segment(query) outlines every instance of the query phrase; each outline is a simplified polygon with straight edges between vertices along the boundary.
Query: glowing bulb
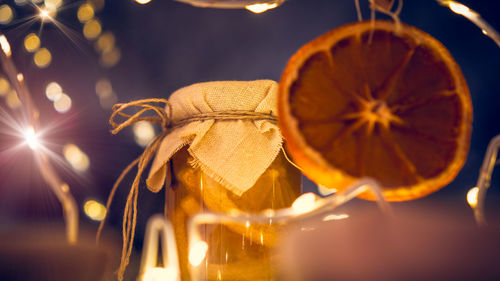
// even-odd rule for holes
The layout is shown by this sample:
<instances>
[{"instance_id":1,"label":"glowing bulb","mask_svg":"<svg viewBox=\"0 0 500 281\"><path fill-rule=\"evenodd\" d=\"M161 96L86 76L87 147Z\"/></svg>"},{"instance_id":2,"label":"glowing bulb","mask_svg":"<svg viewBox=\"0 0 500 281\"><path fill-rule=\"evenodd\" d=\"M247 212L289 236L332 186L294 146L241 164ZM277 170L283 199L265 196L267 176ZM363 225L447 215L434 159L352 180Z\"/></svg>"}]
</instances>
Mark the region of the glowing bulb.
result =
<instances>
[{"instance_id":1,"label":"glowing bulb","mask_svg":"<svg viewBox=\"0 0 500 281\"><path fill-rule=\"evenodd\" d=\"M62 87L56 82L51 82L47 85L46 89L45 94L46 92L46 96L50 101L54 101L54 102L60 99L63 93Z\"/></svg>"},{"instance_id":2,"label":"glowing bulb","mask_svg":"<svg viewBox=\"0 0 500 281\"><path fill-rule=\"evenodd\" d=\"M143 120L138 122L133 125L133 130L135 138L136 143L141 146L144 147L146 146L154 139L155 135L155 131L153 126L150 122L146 121Z\"/></svg>"},{"instance_id":3,"label":"glowing bulb","mask_svg":"<svg viewBox=\"0 0 500 281\"><path fill-rule=\"evenodd\" d=\"M24 137L26 142L31 149L34 150L39 146L39 142L36 134L33 128L31 126L24 131Z\"/></svg>"},{"instance_id":4,"label":"glowing bulb","mask_svg":"<svg viewBox=\"0 0 500 281\"><path fill-rule=\"evenodd\" d=\"M475 188L470 189L467 194L467 201L469 205L473 208L477 207L478 197L479 188L477 187L473 187Z\"/></svg>"},{"instance_id":5,"label":"glowing bulb","mask_svg":"<svg viewBox=\"0 0 500 281\"><path fill-rule=\"evenodd\" d=\"M142 277L141 281L173 281L177 280L178 274L177 270L175 268L171 268L167 267L168 268L158 267L149 267L145 272Z\"/></svg>"},{"instance_id":6,"label":"glowing bulb","mask_svg":"<svg viewBox=\"0 0 500 281\"><path fill-rule=\"evenodd\" d=\"M208 244L205 242L200 240L195 242L194 242L192 246L190 247L189 256L189 261L191 265L195 267L201 264L203 260L204 260L208 249Z\"/></svg>"},{"instance_id":7,"label":"glowing bulb","mask_svg":"<svg viewBox=\"0 0 500 281\"><path fill-rule=\"evenodd\" d=\"M90 165L90 162L88 156L75 145L73 144L66 144L63 149L63 154L65 158L68 162L75 170L82 171L86 171Z\"/></svg>"},{"instance_id":8,"label":"glowing bulb","mask_svg":"<svg viewBox=\"0 0 500 281\"><path fill-rule=\"evenodd\" d=\"M0 96L2 96L7 95L7 94L10 90L11 89L9 81L5 78L4 77L0 77Z\"/></svg>"},{"instance_id":9,"label":"glowing bulb","mask_svg":"<svg viewBox=\"0 0 500 281\"><path fill-rule=\"evenodd\" d=\"M9 5L1 5L0 8L0 24L7 24L12 21L13 17L13 12Z\"/></svg>"},{"instance_id":10,"label":"glowing bulb","mask_svg":"<svg viewBox=\"0 0 500 281\"><path fill-rule=\"evenodd\" d=\"M340 214L331 214L324 217L323 220L324 221L341 220L349 218L349 215L344 213Z\"/></svg>"},{"instance_id":11,"label":"glowing bulb","mask_svg":"<svg viewBox=\"0 0 500 281\"><path fill-rule=\"evenodd\" d=\"M11 50L10 45L5 35L0 35L0 45L2 49L2 50L7 57L10 57L11 55Z\"/></svg>"},{"instance_id":12,"label":"glowing bulb","mask_svg":"<svg viewBox=\"0 0 500 281\"><path fill-rule=\"evenodd\" d=\"M53 105L55 110L60 113L64 113L68 112L71 108L72 104L72 100L71 99L67 94L63 93L62 93L60 97L55 101Z\"/></svg>"},{"instance_id":13,"label":"glowing bulb","mask_svg":"<svg viewBox=\"0 0 500 281\"><path fill-rule=\"evenodd\" d=\"M276 8L279 5L276 3L256 3L258 4L254 4L245 6L246 9L254 13L262 13L268 10Z\"/></svg>"},{"instance_id":14,"label":"glowing bulb","mask_svg":"<svg viewBox=\"0 0 500 281\"><path fill-rule=\"evenodd\" d=\"M136 0L134 1L140 4L146 4L152 1L150 0Z\"/></svg>"},{"instance_id":15,"label":"glowing bulb","mask_svg":"<svg viewBox=\"0 0 500 281\"><path fill-rule=\"evenodd\" d=\"M466 6L460 3L452 1L449 1L448 4L449 8L454 12L461 15L469 15L471 12L471 10Z\"/></svg>"},{"instance_id":16,"label":"glowing bulb","mask_svg":"<svg viewBox=\"0 0 500 281\"><path fill-rule=\"evenodd\" d=\"M301 214L306 213L312 211L315 207L316 202L316 198L315 194L308 192L310 193L307 193L303 194L296 199L292 205L292 209L298 214Z\"/></svg>"},{"instance_id":17,"label":"glowing bulb","mask_svg":"<svg viewBox=\"0 0 500 281\"><path fill-rule=\"evenodd\" d=\"M49 50L45 48L42 48L37 51L36 52L33 59L34 59L35 64L40 68L44 68L48 66L51 62L52 58L51 54Z\"/></svg>"},{"instance_id":18,"label":"glowing bulb","mask_svg":"<svg viewBox=\"0 0 500 281\"><path fill-rule=\"evenodd\" d=\"M77 16L79 21L82 23L84 23L94 18L95 11L92 5L88 3L85 3L80 6L77 12Z\"/></svg>"},{"instance_id":19,"label":"glowing bulb","mask_svg":"<svg viewBox=\"0 0 500 281\"><path fill-rule=\"evenodd\" d=\"M323 196L327 196L337 192L339 190L332 188L328 188L322 185L317 185L319 194Z\"/></svg>"},{"instance_id":20,"label":"glowing bulb","mask_svg":"<svg viewBox=\"0 0 500 281\"><path fill-rule=\"evenodd\" d=\"M44 8L41 8L39 11L39 16L41 19L43 21L51 19L51 13L48 9Z\"/></svg>"},{"instance_id":21,"label":"glowing bulb","mask_svg":"<svg viewBox=\"0 0 500 281\"><path fill-rule=\"evenodd\" d=\"M91 219L97 221L101 221L105 218L106 214L107 211L105 206L101 203L97 201L93 200L87 200L84 204L84 213Z\"/></svg>"}]
</instances>

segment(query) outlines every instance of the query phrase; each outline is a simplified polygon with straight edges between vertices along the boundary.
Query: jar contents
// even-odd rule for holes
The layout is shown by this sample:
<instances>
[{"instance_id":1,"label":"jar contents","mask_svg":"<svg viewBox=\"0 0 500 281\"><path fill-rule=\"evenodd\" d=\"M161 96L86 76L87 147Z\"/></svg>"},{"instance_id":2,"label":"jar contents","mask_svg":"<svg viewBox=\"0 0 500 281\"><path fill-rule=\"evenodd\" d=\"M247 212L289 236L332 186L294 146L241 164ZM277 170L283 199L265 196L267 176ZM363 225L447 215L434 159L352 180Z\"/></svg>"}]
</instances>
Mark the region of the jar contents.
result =
<instances>
[{"instance_id":1,"label":"jar contents","mask_svg":"<svg viewBox=\"0 0 500 281\"><path fill-rule=\"evenodd\" d=\"M269 209L277 209L289 207L300 194L301 190L301 174L299 170L289 163L281 151L272 163L251 188L240 196L236 195L215 179L205 173L198 167L191 167L192 159L187 148L183 148L172 157L172 166L174 178L172 186L166 191L166 214L174 226L181 270L182 281L190 280L188 250L187 223L190 217L199 212L229 213L235 210L242 212L254 213ZM280 228L270 220L269 223L256 224L244 223L231 223L203 225L200 238L205 241L207 246L204 262L198 265L190 265L203 267L201 280L272 280L273 272L272 255L276 255L272 250L277 241Z\"/></svg>"}]
</instances>

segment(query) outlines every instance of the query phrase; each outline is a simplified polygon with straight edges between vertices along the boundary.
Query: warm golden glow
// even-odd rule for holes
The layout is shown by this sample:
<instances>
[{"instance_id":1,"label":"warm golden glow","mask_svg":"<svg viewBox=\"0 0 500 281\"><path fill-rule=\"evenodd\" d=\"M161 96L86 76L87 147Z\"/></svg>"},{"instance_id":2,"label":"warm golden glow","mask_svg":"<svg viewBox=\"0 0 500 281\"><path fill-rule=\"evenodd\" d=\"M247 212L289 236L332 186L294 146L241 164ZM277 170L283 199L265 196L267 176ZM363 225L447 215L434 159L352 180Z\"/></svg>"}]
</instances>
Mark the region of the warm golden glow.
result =
<instances>
[{"instance_id":1,"label":"warm golden glow","mask_svg":"<svg viewBox=\"0 0 500 281\"><path fill-rule=\"evenodd\" d=\"M85 3L81 5L78 10L77 13L78 20L82 23L84 23L94 18L95 11L92 5L88 3Z\"/></svg>"},{"instance_id":2,"label":"warm golden glow","mask_svg":"<svg viewBox=\"0 0 500 281\"><path fill-rule=\"evenodd\" d=\"M96 93L99 98L100 104L102 108L108 109L112 108L112 107L117 101L117 97L115 93L113 91L112 86L109 80L104 78L102 78L97 82L95 87Z\"/></svg>"},{"instance_id":3,"label":"warm golden glow","mask_svg":"<svg viewBox=\"0 0 500 281\"><path fill-rule=\"evenodd\" d=\"M84 208L84 213L91 219L97 221L101 221L105 218L107 211L105 206L101 203L97 201L93 200L88 200L84 203L83 210Z\"/></svg>"},{"instance_id":4,"label":"warm golden glow","mask_svg":"<svg viewBox=\"0 0 500 281\"><path fill-rule=\"evenodd\" d=\"M31 33L27 35L24 40L24 45L25 49L29 52L34 52L39 49L41 41L37 35L33 33Z\"/></svg>"},{"instance_id":5,"label":"warm golden glow","mask_svg":"<svg viewBox=\"0 0 500 281\"><path fill-rule=\"evenodd\" d=\"M205 242L200 240L195 242L190 246L189 257L189 261L191 265L195 267L200 265L205 258L208 248L208 244Z\"/></svg>"},{"instance_id":6,"label":"warm golden glow","mask_svg":"<svg viewBox=\"0 0 500 281\"><path fill-rule=\"evenodd\" d=\"M10 57L11 55L11 50L10 45L5 35L0 35L0 45L2 49L2 50L7 57Z\"/></svg>"},{"instance_id":7,"label":"warm golden glow","mask_svg":"<svg viewBox=\"0 0 500 281\"><path fill-rule=\"evenodd\" d=\"M101 23L98 20L94 19L93 19L86 22L83 28L83 33L86 38L90 40L96 39L101 33L102 29Z\"/></svg>"},{"instance_id":8,"label":"warm golden glow","mask_svg":"<svg viewBox=\"0 0 500 281\"><path fill-rule=\"evenodd\" d=\"M16 77L19 82L25 81L24 80L24 75L22 73L18 73Z\"/></svg>"},{"instance_id":9,"label":"warm golden glow","mask_svg":"<svg viewBox=\"0 0 500 281\"><path fill-rule=\"evenodd\" d=\"M28 127L24 132L24 136L26 143L32 150L36 150L39 146L39 143L38 138L33 127Z\"/></svg>"},{"instance_id":10,"label":"warm golden glow","mask_svg":"<svg viewBox=\"0 0 500 281\"><path fill-rule=\"evenodd\" d=\"M53 20L52 19L55 15L56 14L56 10L51 8L45 7L39 9L39 16L42 22L49 20Z\"/></svg>"},{"instance_id":11,"label":"warm golden glow","mask_svg":"<svg viewBox=\"0 0 500 281\"><path fill-rule=\"evenodd\" d=\"M117 64L119 61L121 57L121 51L116 47L115 47L111 49L111 50L103 52L101 56L100 61L101 65L105 67L111 67Z\"/></svg>"},{"instance_id":12,"label":"warm golden glow","mask_svg":"<svg viewBox=\"0 0 500 281\"><path fill-rule=\"evenodd\" d=\"M101 35L96 42L95 46L98 51L101 52L108 52L112 50L114 48L115 44L115 39L114 34L108 31L101 34Z\"/></svg>"},{"instance_id":13,"label":"warm golden glow","mask_svg":"<svg viewBox=\"0 0 500 281\"><path fill-rule=\"evenodd\" d=\"M337 192L339 190L332 188L328 188L322 185L317 185L319 194L323 196L327 196Z\"/></svg>"},{"instance_id":14,"label":"warm golden glow","mask_svg":"<svg viewBox=\"0 0 500 281\"><path fill-rule=\"evenodd\" d=\"M467 201L470 206L470 207L475 208L477 205L478 201L478 197L479 189L478 187L473 187L475 188L470 189L467 194Z\"/></svg>"},{"instance_id":15,"label":"warm golden glow","mask_svg":"<svg viewBox=\"0 0 500 281\"><path fill-rule=\"evenodd\" d=\"M134 1L140 4L146 4L152 1L150 0L136 0Z\"/></svg>"},{"instance_id":16,"label":"warm golden glow","mask_svg":"<svg viewBox=\"0 0 500 281\"><path fill-rule=\"evenodd\" d=\"M307 193L303 194L296 199L292 205L292 209L296 212L294 213L301 214L306 213L311 211L315 208L316 200L316 195L313 195L315 194L308 192L310 193Z\"/></svg>"},{"instance_id":17,"label":"warm golden glow","mask_svg":"<svg viewBox=\"0 0 500 281\"><path fill-rule=\"evenodd\" d=\"M51 101L56 101L62 96L63 92L62 87L56 82L50 82L47 86L45 92L46 93L46 97Z\"/></svg>"},{"instance_id":18,"label":"warm golden glow","mask_svg":"<svg viewBox=\"0 0 500 281\"><path fill-rule=\"evenodd\" d=\"M141 281L174 281L178 280L178 273L176 269L174 268L166 267L168 268L158 267L151 267L147 269L146 270L141 279Z\"/></svg>"},{"instance_id":19,"label":"warm golden glow","mask_svg":"<svg viewBox=\"0 0 500 281\"><path fill-rule=\"evenodd\" d=\"M0 96L5 96L10 90L11 89L9 81L5 78L4 77L0 77Z\"/></svg>"},{"instance_id":20,"label":"warm golden glow","mask_svg":"<svg viewBox=\"0 0 500 281\"><path fill-rule=\"evenodd\" d=\"M134 137L137 144L143 147L146 147L154 138L156 136L155 131L153 126L150 122L146 121L143 120L136 123L133 126Z\"/></svg>"},{"instance_id":21,"label":"warm golden glow","mask_svg":"<svg viewBox=\"0 0 500 281\"><path fill-rule=\"evenodd\" d=\"M254 13L262 13L268 10L276 8L279 5L276 3L256 3L258 4L254 4L245 6L246 9Z\"/></svg>"},{"instance_id":22,"label":"warm golden glow","mask_svg":"<svg viewBox=\"0 0 500 281\"><path fill-rule=\"evenodd\" d=\"M325 221L340 220L341 220L349 218L349 215L344 213L340 213L342 214L331 214L324 217L323 220L323 221L327 222Z\"/></svg>"},{"instance_id":23,"label":"warm golden glow","mask_svg":"<svg viewBox=\"0 0 500 281\"><path fill-rule=\"evenodd\" d=\"M44 3L47 8L51 10L54 10L58 8L62 5L63 1L61 0L45 0Z\"/></svg>"},{"instance_id":24,"label":"warm golden glow","mask_svg":"<svg viewBox=\"0 0 500 281\"><path fill-rule=\"evenodd\" d=\"M0 24L7 24L12 21L13 17L13 12L10 6L4 4L0 6Z\"/></svg>"},{"instance_id":25,"label":"warm golden glow","mask_svg":"<svg viewBox=\"0 0 500 281\"><path fill-rule=\"evenodd\" d=\"M55 101L54 102L54 108L57 112L61 113L65 113L69 111L70 110L72 105L72 101L70 97L64 93L62 93L60 97Z\"/></svg>"},{"instance_id":26,"label":"warm golden glow","mask_svg":"<svg viewBox=\"0 0 500 281\"><path fill-rule=\"evenodd\" d=\"M63 149L63 154L68 163L76 170L81 172L85 171L89 168L90 164L90 162L88 156L82 151L81 151L79 147L73 144L66 144Z\"/></svg>"},{"instance_id":27,"label":"warm golden glow","mask_svg":"<svg viewBox=\"0 0 500 281\"><path fill-rule=\"evenodd\" d=\"M42 68L46 68L51 62L52 58L51 54L49 50L45 48L42 48L37 51L36 52L33 59L34 59L34 63L35 63L37 67Z\"/></svg>"},{"instance_id":28,"label":"warm golden glow","mask_svg":"<svg viewBox=\"0 0 500 281\"><path fill-rule=\"evenodd\" d=\"M6 98L6 102L9 107L13 109L19 108L22 104L21 101L18 96L16 91L15 90L11 90L7 95Z\"/></svg>"}]
</instances>

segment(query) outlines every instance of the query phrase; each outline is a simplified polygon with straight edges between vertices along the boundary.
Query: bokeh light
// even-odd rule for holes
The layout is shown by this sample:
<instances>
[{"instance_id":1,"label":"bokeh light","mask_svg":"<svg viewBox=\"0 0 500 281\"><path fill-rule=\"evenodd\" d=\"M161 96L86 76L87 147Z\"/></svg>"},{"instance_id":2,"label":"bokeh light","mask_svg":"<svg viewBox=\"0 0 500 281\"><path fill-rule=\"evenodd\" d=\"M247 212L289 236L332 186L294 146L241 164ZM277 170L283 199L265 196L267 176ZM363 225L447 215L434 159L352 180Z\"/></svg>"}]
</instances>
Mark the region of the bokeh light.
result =
<instances>
[{"instance_id":1,"label":"bokeh light","mask_svg":"<svg viewBox=\"0 0 500 281\"><path fill-rule=\"evenodd\" d=\"M84 23L94 18L94 13L95 15L94 9L92 5L88 3L85 3L81 5L78 10L77 13L78 20L82 23Z\"/></svg>"},{"instance_id":2,"label":"bokeh light","mask_svg":"<svg viewBox=\"0 0 500 281\"><path fill-rule=\"evenodd\" d=\"M200 241L196 241L190 246L189 253L189 261L191 265L195 267L200 265L205 258L208 248L208 244L204 241L198 240Z\"/></svg>"},{"instance_id":3,"label":"bokeh light","mask_svg":"<svg viewBox=\"0 0 500 281\"><path fill-rule=\"evenodd\" d=\"M10 90L12 91L9 91L6 97L6 103L10 108L14 109L18 108L22 105L21 101L18 96L17 92L14 90Z\"/></svg>"},{"instance_id":4,"label":"bokeh light","mask_svg":"<svg viewBox=\"0 0 500 281\"><path fill-rule=\"evenodd\" d=\"M83 31L84 36L89 40L93 40L97 38L101 33L102 29L101 23L96 19L93 19L88 21L84 24Z\"/></svg>"},{"instance_id":5,"label":"bokeh light","mask_svg":"<svg viewBox=\"0 0 500 281\"><path fill-rule=\"evenodd\" d=\"M36 52L33 59L37 67L41 68L45 68L50 65L52 58L52 56L49 50L45 48L42 48L37 51Z\"/></svg>"},{"instance_id":6,"label":"bokeh light","mask_svg":"<svg viewBox=\"0 0 500 281\"><path fill-rule=\"evenodd\" d=\"M111 67L115 65L120 61L121 57L121 51L116 47L108 51L102 53L100 59L100 64L104 67Z\"/></svg>"},{"instance_id":7,"label":"bokeh light","mask_svg":"<svg viewBox=\"0 0 500 281\"><path fill-rule=\"evenodd\" d=\"M45 0L44 3L47 8L51 10L54 10L60 7L63 3L63 1L61 0Z\"/></svg>"},{"instance_id":8,"label":"bokeh light","mask_svg":"<svg viewBox=\"0 0 500 281\"><path fill-rule=\"evenodd\" d=\"M254 13L262 13L268 10L278 7L278 4L276 3L256 3L258 4L254 4L245 6L246 9Z\"/></svg>"},{"instance_id":9,"label":"bokeh light","mask_svg":"<svg viewBox=\"0 0 500 281\"><path fill-rule=\"evenodd\" d=\"M178 274L177 269L173 268L153 267L147 268L140 280L143 281L174 281L178 280Z\"/></svg>"},{"instance_id":10,"label":"bokeh light","mask_svg":"<svg viewBox=\"0 0 500 281\"><path fill-rule=\"evenodd\" d=\"M96 42L95 46L98 51L101 52L108 52L112 50L114 48L115 44L115 39L114 34L108 31L101 34Z\"/></svg>"},{"instance_id":11,"label":"bokeh light","mask_svg":"<svg viewBox=\"0 0 500 281\"><path fill-rule=\"evenodd\" d=\"M39 49L41 41L37 34L31 33L27 35L24 40L24 45L25 49L29 52L34 52Z\"/></svg>"},{"instance_id":12,"label":"bokeh light","mask_svg":"<svg viewBox=\"0 0 500 281\"><path fill-rule=\"evenodd\" d=\"M13 12L10 6L9 6L5 4L0 6L0 24L7 24L11 22L13 18Z\"/></svg>"},{"instance_id":13,"label":"bokeh light","mask_svg":"<svg viewBox=\"0 0 500 281\"><path fill-rule=\"evenodd\" d=\"M467 201L470 206L470 207L474 208L477 206L478 198L479 188L477 187L473 187L475 188L470 189L467 194Z\"/></svg>"},{"instance_id":14,"label":"bokeh light","mask_svg":"<svg viewBox=\"0 0 500 281\"><path fill-rule=\"evenodd\" d=\"M150 0L136 0L134 1L140 4L146 4L152 1Z\"/></svg>"},{"instance_id":15,"label":"bokeh light","mask_svg":"<svg viewBox=\"0 0 500 281\"><path fill-rule=\"evenodd\" d=\"M10 91L11 87L9 81L4 77L0 77L0 96L5 96Z\"/></svg>"},{"instance_id":16,"label":"bokeh light","mask_svg":"<svg viewBox=\"0 0 500 281\"><path fill-rule=\"evenodd\" d=\"M146 147L154 138L156 136L154 127L153 126L150 122L144 120L138 122L133 125L134 138L137 144L143 147Z\"/></svg>"},{"instance_id":17,"label":"bokeh light","mask_svg":"<svg viewBox=\"0 0 500 281\"><path fill-rule=\"evenodd\" d=\"M51 101L56 101L62 96L63 92L62 87L56 82L50 82L47 86L45 92L46 93L46 97Z\"/></svg>"},{"instance_id":18,"label":"bokeh light","mask_svg":"<svg viewBox=\"0 0 500 281\"><path fill-rule=\"evenodd\" d=\"M104 8L105 2L105 0L89 0L86 2L90 3L96 12L99 11L100 11Z\"/></svg>"},{"instance_id":19,"label":"bokeh light","mask_svg":"<svg viewBox=\"0 0 500 281\"><path fill-rule=\"evenodd\" d=\"M316 195L310 192L308 193L303 194L296 199L292 205L292 209L293 209L295 213L300 214L306 213L311 211L315 208L316 200Z\"/></svg>"},{"instance_id":20,"label":"bokeh light","mask_svg":"<svg viewBox=\"0 0 500 281\"><path fill-rule=\"evenodd\" d=\"M107 109L111 109L113 105L117 102L118 99L112 88L112 86L109 80L105 78L102 78L97 82L95 87L96 93L99 98L99 100L101 107Z\"/></svg>"},{"instance_id":21,"label":"bokeh light","mask_svg":"<svg viewBox=\"0 0 500 281\"><path fill-rule=\"evenodd\" d=\"M95 221L101 221L105 218L107 211L105 206L101 203L95 200L91 199L85 201L83 208L85 214L91 219Z\"/></svg>"},{"instance_id":22,"label":"bokeh light","mask_svg":"<svg viewBox=\"0 0 500 281\"><path fill-rule=\"evenodd\" d=\"M87 155L82 151L81 151L79 147L74 144L69 143L71 144L66 144L63 148L63 154L68 163L76 170L81 172L85 171L89 168L90 164L90 161Z\"/></svg>"},{"instance_id":23,"label":"bokeh light","mask_svg":"<svg viewBox=\"0 0 500 281\"><path fill-rule=\"evenodd\" d=\"M61 113L65 113L68 112L71 108L72 104L72 100L71 99L67 94L63 93L62 93L60 97L55 101L54 102L54 108L57 112Z\"/></svg>"}]
</instances>

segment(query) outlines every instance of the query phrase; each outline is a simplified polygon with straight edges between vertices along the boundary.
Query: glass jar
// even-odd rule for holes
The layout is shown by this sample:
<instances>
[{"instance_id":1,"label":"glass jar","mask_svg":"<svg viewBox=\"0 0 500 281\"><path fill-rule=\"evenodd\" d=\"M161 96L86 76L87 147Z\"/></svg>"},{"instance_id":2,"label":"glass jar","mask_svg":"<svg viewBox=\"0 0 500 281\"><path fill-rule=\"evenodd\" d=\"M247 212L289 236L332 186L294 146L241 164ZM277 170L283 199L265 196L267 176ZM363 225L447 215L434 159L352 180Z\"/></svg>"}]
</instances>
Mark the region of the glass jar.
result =
<instances>
[{"instance_id":1,"label":"glass jar","mask_svg":"<svg viewBox=\"0 0 500 281\"><path fill-rule=\"evenodd\" d=\"M299 170L289 163L284 154L280 152L276 158L250 189L240 196L235 195L220 182L206 174L199 168L191 167L192 158L186 147L175 154L172 159L173 181L171 188L166 189L166 215L171 221L174 228L179 256L181 275L183 281L190 280L189 267L187 225L189 219L198 212L206 212L229 213L235 210L239 212L254 213L269 209L278 209L290 206L301 193L301 174ZM201 238L207 242L205 280L272 280L272 266L269 262L275 237L272 224L265 227L244 225L232 224L221 224L205 227Z\"/></svg>"}]
</instances>

